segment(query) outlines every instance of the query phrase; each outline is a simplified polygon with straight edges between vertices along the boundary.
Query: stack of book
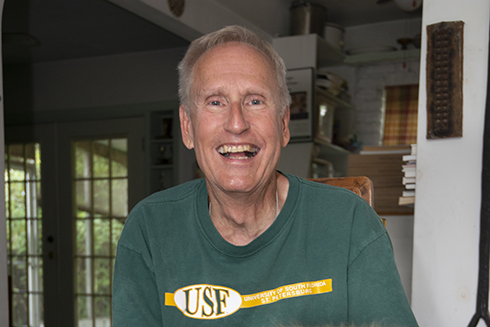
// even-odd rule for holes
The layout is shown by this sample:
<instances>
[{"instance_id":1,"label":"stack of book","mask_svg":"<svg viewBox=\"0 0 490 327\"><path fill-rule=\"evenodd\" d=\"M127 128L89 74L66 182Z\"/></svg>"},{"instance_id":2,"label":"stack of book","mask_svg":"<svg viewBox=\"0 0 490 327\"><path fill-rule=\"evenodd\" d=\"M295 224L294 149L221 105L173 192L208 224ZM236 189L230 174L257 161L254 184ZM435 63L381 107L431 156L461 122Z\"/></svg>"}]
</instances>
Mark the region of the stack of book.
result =
<instances>
[{"instance_id":1,"label":"stack of book","mask_svg":"<svg viewBox=\"0 0 490 327\"><path fill-rule=\"evenodd\" d=\"M400 195L405 189L401 182L403 175L400 167L403 163L402 157L411 153L411 147L407 145L405 146L396 146L364 147L360 154L349 155L348 164L348 176L367 176L372 180L374 188L374 209L380 215L389 215L412 214L413 208L403 206L399 206L398 201Z\"/></svg>"},{"instance_id":2,"label":"stack of book","mask_svg":"<svg viewBox=\"0 0 490 327\"><path fill-rule=\"evenodd\" d=\"M416 167L417 147L414 143L411 147L411 154L403 156L403 163L402 167L403 177L402 182L405 188L406 189L402 192L402 196L399 197L399 205L404 206L413 206L415 202L416 176Z\"/></svg>"}]
</instances>

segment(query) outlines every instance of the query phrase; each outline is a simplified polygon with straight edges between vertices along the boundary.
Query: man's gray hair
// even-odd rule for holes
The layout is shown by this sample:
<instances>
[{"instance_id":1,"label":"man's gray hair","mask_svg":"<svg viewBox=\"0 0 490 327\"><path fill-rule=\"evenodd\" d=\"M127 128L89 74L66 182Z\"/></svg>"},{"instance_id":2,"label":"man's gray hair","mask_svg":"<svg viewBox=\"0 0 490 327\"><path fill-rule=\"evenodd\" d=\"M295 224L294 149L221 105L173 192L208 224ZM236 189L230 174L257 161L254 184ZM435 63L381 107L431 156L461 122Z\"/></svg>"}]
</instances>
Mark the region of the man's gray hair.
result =
<instances>
[{"instance_id":1,"label":"man's gray hair","mask_svg":"<svg viewBox=\"0 0 490 327\"><path fill-rule=\"evenodd\" d=\"M179 64L178 68L179 74L179 96L181 104L186 108L186 112L190 115L191 101L191 91L193 80L193 70L196 63L201 56L207 51L217 46L232 42L239 42L250 45L266 56L276 74L281 109L280 113L283 115L287 106L291 104L291 98L286 83L286 68L283 60L274 49L271 44L265 41L253 32L243 27L234 25L235 26L229 26L201 37L195 40L191 43L187 52L183 59Z\"/></svg>"}]
</instances>

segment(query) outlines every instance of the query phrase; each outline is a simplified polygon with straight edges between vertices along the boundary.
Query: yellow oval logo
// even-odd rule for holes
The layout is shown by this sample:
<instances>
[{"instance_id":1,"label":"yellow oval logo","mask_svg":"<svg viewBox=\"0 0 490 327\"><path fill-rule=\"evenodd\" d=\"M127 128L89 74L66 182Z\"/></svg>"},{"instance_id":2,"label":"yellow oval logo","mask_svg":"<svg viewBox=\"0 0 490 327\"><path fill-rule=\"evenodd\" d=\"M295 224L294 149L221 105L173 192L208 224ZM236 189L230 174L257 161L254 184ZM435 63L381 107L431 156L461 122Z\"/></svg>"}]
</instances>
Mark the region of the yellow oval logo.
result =
<instances>
[{"instance_id":1,"label":"yellow oval logo","mask_svg":"<svg viewBox=\"0 0 490 327\"><path fill-rule=\"evenodd\" d=\"M174 294L174 302L181 312L188 317L198 319L219 319L230 315L234 313L240 308L242 301L241 295L236 291L230 288L219 286L204 284L196 284L178 289Z\"/></svg>"}]
</instances>

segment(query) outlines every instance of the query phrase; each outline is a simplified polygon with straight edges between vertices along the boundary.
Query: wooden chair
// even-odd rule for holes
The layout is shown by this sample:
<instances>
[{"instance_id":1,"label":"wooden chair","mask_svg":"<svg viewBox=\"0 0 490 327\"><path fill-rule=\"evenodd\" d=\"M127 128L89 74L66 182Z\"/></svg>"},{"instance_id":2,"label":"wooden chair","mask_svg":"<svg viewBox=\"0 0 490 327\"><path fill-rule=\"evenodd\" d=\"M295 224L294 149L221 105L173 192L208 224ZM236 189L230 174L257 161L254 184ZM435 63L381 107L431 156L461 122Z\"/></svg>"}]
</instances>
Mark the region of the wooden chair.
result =
<instances>
[{"instance_id":1,"label":"wooden chair","mask_svg":"<svg viewBox=\"0 0 490 327\"><path fill-rule=\"evenodd\" d=\"M374 198L373 183L368 177L364 176L359 176L355 177L349 177L327 178L310 178L309 180L338 187L341 187L349 190L353 192L362 198L372 207L374 206ZM382 218L381 219L386 228L386 219Z\"/></svg>"},{"instance_id":2,"label":"wooden chair","mask_svg":"<svg viewBox=\"0 0 490 327\"><path fill-rule=\"evenodd\" d=\"M349 190L353 192L364 199L372 208L374 204L373 195L373 183L368 177L364 176L360 176L358 177L349 177L327 178L314 178L309 180L316 182L344 188Z\"/></svg>"}]
</instances>

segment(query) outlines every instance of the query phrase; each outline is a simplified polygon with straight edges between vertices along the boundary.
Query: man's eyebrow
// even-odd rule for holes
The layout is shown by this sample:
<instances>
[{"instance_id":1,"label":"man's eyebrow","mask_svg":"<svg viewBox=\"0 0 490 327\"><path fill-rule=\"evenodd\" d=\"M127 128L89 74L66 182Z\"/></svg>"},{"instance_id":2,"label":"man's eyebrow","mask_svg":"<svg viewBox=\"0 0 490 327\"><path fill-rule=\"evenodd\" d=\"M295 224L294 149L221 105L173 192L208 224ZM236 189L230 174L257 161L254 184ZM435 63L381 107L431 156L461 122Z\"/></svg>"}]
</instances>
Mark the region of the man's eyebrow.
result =
<instances>
[{"instance_id":1,"label":"man's eyebrow","mask_svg":"<svg viewBox=\"0 0 490 327\"><path fill-rule=\"evenodd\" d=\"M199 93L198 95L202 97L207 97L217 95L222 95L226 93L226 89L224 87L220 86L221 87L213 88L208 88Z\"/></svg>"},{"instance_id":2,"label":"man's eyebrow","mask_svg":"<svg viewBox=\"0 0 490 327\"><path fill-rule=\"evenodd\" d=\"M269 90L262 87L252 86L240 91L241 95L246 96L259 96L263 97L267 99L269 98L273 98L273 93ZM225 96L227 92L228 88L225 86L219 86L215 88L209 87L204 90L197 92L197 96L204 99L211 96Z\"/></svg>"}]
</instances>

